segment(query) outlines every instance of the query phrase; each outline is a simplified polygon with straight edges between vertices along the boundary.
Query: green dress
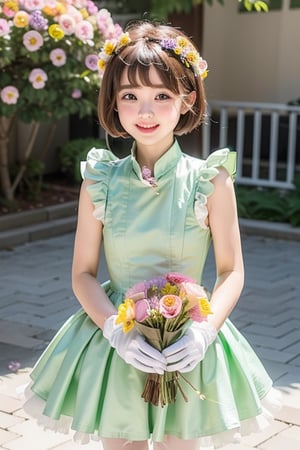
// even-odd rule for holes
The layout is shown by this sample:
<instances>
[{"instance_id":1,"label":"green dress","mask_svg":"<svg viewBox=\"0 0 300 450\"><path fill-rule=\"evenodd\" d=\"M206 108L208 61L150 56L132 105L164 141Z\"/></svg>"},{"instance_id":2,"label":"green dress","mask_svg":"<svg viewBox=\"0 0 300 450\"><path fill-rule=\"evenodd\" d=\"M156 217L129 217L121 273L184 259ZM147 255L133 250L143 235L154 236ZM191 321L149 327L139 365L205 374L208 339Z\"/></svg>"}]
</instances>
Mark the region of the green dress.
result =
<instances>
[{"instance_id":1,"label":"green dress","mask_svg":"<svg viewBox=\"0 0 300 450\"><path fill-rule=\"evenodd\" d=\"M79 309L60 329L35 366L32 372L32 390L43 402L43 414L59 424L62 417L69 417L71 429L99 437L162 441L165 435L174 435L183 439L211 436L216 447L228 440L233 440L243 424L252 422L262 411L261 400L271 388L272 382L250 345L228 319L222 327L215 342L209 347L204 359L194 370L184 376L207 397L202 401L187 384L182 384L188 399L186 403L179 394L175 403L164 407L150 405L141 398L146 374L125 363L102 335L102 331L94 324L83 310ZM211 232L205 224L207 197L214 191L211 181L218 173L218 167L224 166L233 177L235 170L235 153L225 149L214 151L206 161L183 154L176 140L172 147L157 161L154 171L156 186L144 179L133 153L120 160L107 150L92 149L88 154L83 176L94 181L88 188L95 207L94 216L103 222L104 247L110 280L103 285L112 302L117 305L123 301L126 290L138 282L164 274L170 271L183 273L195 279L201 284L203 269L211 241Z\"/></svg>"}]
</instances>

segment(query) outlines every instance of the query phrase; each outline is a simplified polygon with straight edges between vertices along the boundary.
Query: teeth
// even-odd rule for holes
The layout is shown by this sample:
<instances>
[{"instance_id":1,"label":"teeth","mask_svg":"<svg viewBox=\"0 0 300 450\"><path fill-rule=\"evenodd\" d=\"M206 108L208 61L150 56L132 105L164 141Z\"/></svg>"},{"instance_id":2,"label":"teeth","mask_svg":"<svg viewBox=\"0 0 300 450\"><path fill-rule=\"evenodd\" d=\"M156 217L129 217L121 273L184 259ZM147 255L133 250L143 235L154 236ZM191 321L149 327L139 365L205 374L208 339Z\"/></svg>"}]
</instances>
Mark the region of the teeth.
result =
<instances>
[{"instance_id":1,"label":"teeth","mask_svg":"<svg viewBox=\"0 0 300 450\"><path fill-rule=\"evenodd\" d=\"M154 127L154 125L137 125L142 128L146 128L149 129Z\"/></svg>"}]
</instances>

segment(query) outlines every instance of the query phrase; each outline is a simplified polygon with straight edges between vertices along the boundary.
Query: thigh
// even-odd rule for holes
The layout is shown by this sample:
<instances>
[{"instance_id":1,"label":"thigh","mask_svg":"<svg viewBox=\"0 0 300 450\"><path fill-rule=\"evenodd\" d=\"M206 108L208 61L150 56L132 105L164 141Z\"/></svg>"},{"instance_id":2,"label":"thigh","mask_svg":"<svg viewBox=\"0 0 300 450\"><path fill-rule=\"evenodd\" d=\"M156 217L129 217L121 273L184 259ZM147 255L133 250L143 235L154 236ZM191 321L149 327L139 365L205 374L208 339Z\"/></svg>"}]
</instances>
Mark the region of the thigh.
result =
<instances>
[{"instance_id":1,"label":"thigh","mask_svg":"<svg viewBox=\"0 0 300 450\"><path fill-rule=\"evenodd\" d=\"M146 441L131 441L124 439L109 439L103 438L105 439L101 439L101 441L103 445L103 450L122 450L120 449L129 450L148 450L148 442Z\"/></svg>"},{"instance_id":2,"label":"thigh","mask_svg":"<svg viewBox=\"0 0 300 450\"><path fill-rule=\"evenodd\" d=\"M180 439L174 436L169 435L165 437L163 442L154 442L153 450L199 450L200 448L200 439L196 439L188 440Z\"/></svg>"}]
</instances>

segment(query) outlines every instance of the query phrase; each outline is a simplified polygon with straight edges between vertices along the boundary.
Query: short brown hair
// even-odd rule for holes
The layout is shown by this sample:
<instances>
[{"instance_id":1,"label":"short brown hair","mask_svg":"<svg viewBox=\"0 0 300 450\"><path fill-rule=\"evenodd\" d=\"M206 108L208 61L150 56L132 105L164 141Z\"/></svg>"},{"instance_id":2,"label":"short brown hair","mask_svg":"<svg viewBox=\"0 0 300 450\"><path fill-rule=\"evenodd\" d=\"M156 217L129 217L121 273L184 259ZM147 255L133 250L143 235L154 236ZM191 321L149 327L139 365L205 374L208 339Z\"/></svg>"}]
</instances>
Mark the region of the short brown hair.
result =
<instances>
[{"instance_id":1,"label":"short brown hair","mask_svg":"<svg viewBox=\"0 0 300 450\"><path fill-rule=\"evenodd\" d=\"M119 53L112 56L105 69L99 95L98 110L99 120L102 127L113 137L128 137L119 120L116 108L116 97L119 90L120 82L124 68L126 68L129 81L134 87L138 86L139 79L143 84L151 86L149 71L151 66L157 69L162 82L166 87L176 94L196 92L196 98L195 102L184 115L181 115L173 134L180 135L188 133L201 124L205 113L206 103L205 91L201 77L195 75L192 69L187 67L174 56L162 49L158 41L165 38L172 39L182 35L191 42L183 32L171 26L146 20L130 22L125 30L129 33L132 42L122 48Z\"/></svg>"}]
</instances>

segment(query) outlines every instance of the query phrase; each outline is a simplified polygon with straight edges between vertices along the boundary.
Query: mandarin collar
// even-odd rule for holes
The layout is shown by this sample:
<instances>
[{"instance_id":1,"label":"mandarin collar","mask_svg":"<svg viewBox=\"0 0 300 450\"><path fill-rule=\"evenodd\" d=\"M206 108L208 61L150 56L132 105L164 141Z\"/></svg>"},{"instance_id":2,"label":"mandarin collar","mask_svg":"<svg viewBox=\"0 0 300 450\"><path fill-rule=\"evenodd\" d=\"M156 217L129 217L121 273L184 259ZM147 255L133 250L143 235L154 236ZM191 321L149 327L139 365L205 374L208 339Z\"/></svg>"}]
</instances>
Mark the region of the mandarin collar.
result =
<instances>
[{"instance_id":1,"label":"mandarin collar","mask_svg":"<svg viewBox=\"0 0 300 450\"><path fill-rule=\"evenodd\" d=\"M182 155L181 149L176 138L173 144L156 162L154 166L154 177L157 181L168 172L172 171L176 166L179 160ZM131 150L131 154L132 166L133 170L137 177L143 180L141 169L139 164L136 159L136 143L134 143Z\"/></svg>"}]
</instances>

